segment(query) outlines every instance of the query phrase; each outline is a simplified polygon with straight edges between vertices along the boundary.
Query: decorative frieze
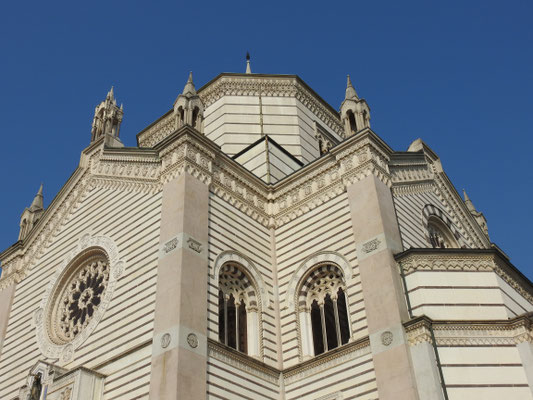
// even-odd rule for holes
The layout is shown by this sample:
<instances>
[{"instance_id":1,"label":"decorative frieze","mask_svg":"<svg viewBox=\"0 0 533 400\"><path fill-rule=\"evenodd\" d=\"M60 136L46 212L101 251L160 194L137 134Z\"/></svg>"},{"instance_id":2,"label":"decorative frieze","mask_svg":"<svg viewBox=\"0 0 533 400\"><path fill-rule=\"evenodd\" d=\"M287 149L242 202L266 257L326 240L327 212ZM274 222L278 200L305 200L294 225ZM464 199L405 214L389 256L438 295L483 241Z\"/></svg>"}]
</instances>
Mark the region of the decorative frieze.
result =
<instances>
[{"instance_id":1,"label":"decorative frieze","mask_svg":"<svg viewBox=\"0 0 533 400\"><path fill-rule=\"evenodd\" d=\"M400 268L405 275L418 271L454 271L477 272L494 272L504 281L521 295L525 299L533 305L533 294L525 289L530 285L526 282L521 282L522 278L513 273L513 267L508 265L494 250L474 251L470 251L466 249L458 249L455 251L449 251L445 252L437 250L431 251L424 251L410 250L399 255L397 259Z\"/></svg>"},{"instance_id":2,"label":"decorative frieze","mask_svg":"<svg viewBox=\"0 0 533 400\"><path fill-rule=\"evenodd\" d=\"M208 356L213 358L221 362L229 365L239 370L252 375L262 380L277 386L279 383L279 376L280 372L274 368L268 366L250 357L236 351L233 351L213 340L209 339L208 342Z\"/></svg>"},{"instance_id":3,"label":"decorative frieze","mask_svg":"<svg viewBox=\"0 0 533 400\"><path fill-rule=\"evenodd\" d=\"M337 366L348 362L371 354L370 341L367 337L350 343L300 364L294 367L289 368L283 371L283 376L285 385L289 385L304 379L308 377L322 373ZM368 362L371 363L370 357Z\"/></svg>"},{"instance_id":4,"label":"decorative frieze","mask_svg":"<svg viewBox=\"0 0 533 400\"><path fill-rule=\"evenodd\" d=\"M411 324L405 328L407 339L409 346L415 346L421 343L433 343L431 332L431 322L426 319L422 319L417 322L413 324Z\"/></svg>"},{"instance_id":5,"label":"decorative frieze","mask_svg":"<svg viewBox=\"0 0 533 400\"><path fill-rule=\"evenodd\" d=\"M492 254L456 254L434 253L420 253L418 254L410 254L400 259L399 264L404 274L409 274L416 271L433 271L437 270L446 271L494 271L494 260Z\"/></svg>"},{"instance_id":6,"label":"decorative frieze","mask_svg":"<svg viewBox=\"0 0 533 400\"><path fill-rule=\"evenodd\" d=\"M145 147L149 148L153 147L167 137L176 130L176 124L175 117L172 111L170 111L153 124L138 134L139 147Z\"/></svg>"},{"instance_id":7,"label":"decorative frieze","mask_svg":"<svg viewBox=\"0 0 533 400\"><path fill-rule=\"evenodd\" d=\"M296 76L269 78L271 77L251 76L233 76L223 75L200 90L198 94L206 108L224 96L253 96L276 97L294 97L315 114L319 118L322 123L326 125L341 137L344 137L344 131L338 113L334 111L323 102L319 101L315 94L311 93L307 87L306 88Z\"/></svg>"},{"instance_id":8,"label":"decorative frieze","mask_svg":"<svg viewBox=\"0 0 533 400\"><path fill-rule=\"evenodd\" d=\"M525 317L514 321L500 321L499 323L493 322L489 324L477 323L463 323L459 322L442 324L434 323L433 328L436 342L438 346L482 346L491 345L495 346L502 345L514 345L525 342L533 343L533 337L529 320Z\"/></svg>"}]
</instances>

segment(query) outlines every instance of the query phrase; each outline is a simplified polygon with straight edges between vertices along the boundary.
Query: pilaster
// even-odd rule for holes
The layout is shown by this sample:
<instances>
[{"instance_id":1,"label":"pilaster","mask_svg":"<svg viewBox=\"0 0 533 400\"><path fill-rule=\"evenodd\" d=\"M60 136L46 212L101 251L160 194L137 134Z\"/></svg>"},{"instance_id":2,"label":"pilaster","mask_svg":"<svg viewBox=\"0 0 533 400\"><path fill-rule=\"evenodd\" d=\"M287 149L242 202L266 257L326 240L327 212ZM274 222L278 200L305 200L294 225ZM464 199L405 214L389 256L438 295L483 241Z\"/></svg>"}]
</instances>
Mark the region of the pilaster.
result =
<instances>
[{"instance_id":1,"label":"pilaster","mask_svg":"<svg viewBox=\"0 0 533 400\"><path fill-rule=\"evenodd\" d=\"M402 323L408 319L408 313L395 260L393 255L401 250L401 240L391 192L389 187L372 173L364 178L348 186L347 188L358 259L361 283L366 311L372 354L380 399L418 399L417 388L405 332Z\"/></svg>"},{"instance_id":2,"label":"pilaster","mask_svg":"<svg viewBox=\"0 0 533 400\"><path fill-rule=\"evenodd\" d=\"M3 345L6 335L10 312L15 292L17 282L14 281L0 289L0 359L1 357Z\"/></svg>"},{"instance_id":3,"label":"pilaster","mask_svg":"<svg viewBox=\"0 0 533 400\"><path fill-rule=\"evenodd\" d=\"M163 187L157 286L150 386L150 399L200 399L206 397L207 365L207 278L208 274L207 251L208 229L208 185L182 169L182 173L166 182Z\"/></svg>"}]
</instances>

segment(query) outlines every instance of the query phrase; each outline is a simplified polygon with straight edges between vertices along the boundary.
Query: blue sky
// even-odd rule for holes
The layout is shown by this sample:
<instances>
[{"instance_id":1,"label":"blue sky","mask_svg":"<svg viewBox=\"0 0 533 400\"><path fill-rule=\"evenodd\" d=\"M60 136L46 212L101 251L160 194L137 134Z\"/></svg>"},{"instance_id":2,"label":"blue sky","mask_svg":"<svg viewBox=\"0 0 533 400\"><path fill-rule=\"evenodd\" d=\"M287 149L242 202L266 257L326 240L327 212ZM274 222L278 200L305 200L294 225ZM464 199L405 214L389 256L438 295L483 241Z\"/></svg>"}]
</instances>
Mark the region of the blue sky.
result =
<instances>
[{"instance_id":1,"label":"blue sky","mask_svg":"<svg viewBox=\"0 0 533 400\"><path fill-rule=\"evenodd\" d=\"M89 144L93 110L113 84L118 102L124 102L125 115L120 137L129 146L135 145L135 134L169 109L192 69L197 88L222 72L244 72L246 50L251 51L253 72L297 74L336 109L344 96L346 74L350 74L360 97L365 97L371 108L372 127L393 149L404 150L419 136L437 152L449 177L459 190L465 188L478 209L486 215L491 239L509 255L513 263L533 280L533 263L528 255L533 219L529 210L532 194L533 174L530 167L533 126L533 1L405 1L351 1L343 2L238 1L214 2L149 2L125 1L99 2L3 2L0 9L0 107L2 148L0 160L2 187L0 202L0 250L17 241L20 214L31 202L42 181L47 206L77 166L81 150Z\"/></svg>"}]
</instances>

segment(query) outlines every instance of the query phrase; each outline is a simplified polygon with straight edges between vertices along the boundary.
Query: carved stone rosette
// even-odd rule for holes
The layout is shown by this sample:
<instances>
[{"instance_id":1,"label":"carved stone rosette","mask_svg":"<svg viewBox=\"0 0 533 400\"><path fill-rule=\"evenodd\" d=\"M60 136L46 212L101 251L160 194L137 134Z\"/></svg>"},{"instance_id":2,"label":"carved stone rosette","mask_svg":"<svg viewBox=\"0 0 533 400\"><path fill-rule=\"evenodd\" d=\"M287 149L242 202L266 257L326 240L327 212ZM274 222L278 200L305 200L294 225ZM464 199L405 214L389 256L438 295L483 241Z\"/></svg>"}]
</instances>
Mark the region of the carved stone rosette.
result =
<instances>
[{"instance_id":1,"label":"carved stone rosette","mask_svg":"<svg viewBox=\"0 0 533 400\"><path fill-rule=\"evenodd\" d=\"M36 328L37 341L42 354L49 358L57 360L64 364L69 362L72 358L76 349L87 339L100 321L111 300L118 280L125 270L125 262L120 260L117 246L111 238L104 236L93 236L86 234L81 237L76 246L65 258L52 277L39 306L34 314L34 321Z\"/></svg>"}]
</instances>

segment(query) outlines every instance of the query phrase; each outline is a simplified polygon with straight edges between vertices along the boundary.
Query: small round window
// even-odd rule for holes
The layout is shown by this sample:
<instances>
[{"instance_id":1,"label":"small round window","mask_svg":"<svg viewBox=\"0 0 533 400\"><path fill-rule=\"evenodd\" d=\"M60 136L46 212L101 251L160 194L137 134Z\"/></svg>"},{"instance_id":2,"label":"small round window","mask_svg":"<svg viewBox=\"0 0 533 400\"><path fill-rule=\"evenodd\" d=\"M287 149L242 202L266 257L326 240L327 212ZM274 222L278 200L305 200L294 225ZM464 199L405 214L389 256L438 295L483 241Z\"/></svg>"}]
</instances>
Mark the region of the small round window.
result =
<instances>
[{"instance_id":1,"label":"small round window","mask_svg":"<svg viewBox=\"0 0 533 400\"><path fill-rule=\"evenodd\" d=\"M110 267L108 258L103 250L96 248L92 248L87 250L73 260L70 264L52 296L49 312L49 333L51 341L57 344L66 344L75 339L89 323L102 303L109 280Z\"/></svg>"}]
</instances>

